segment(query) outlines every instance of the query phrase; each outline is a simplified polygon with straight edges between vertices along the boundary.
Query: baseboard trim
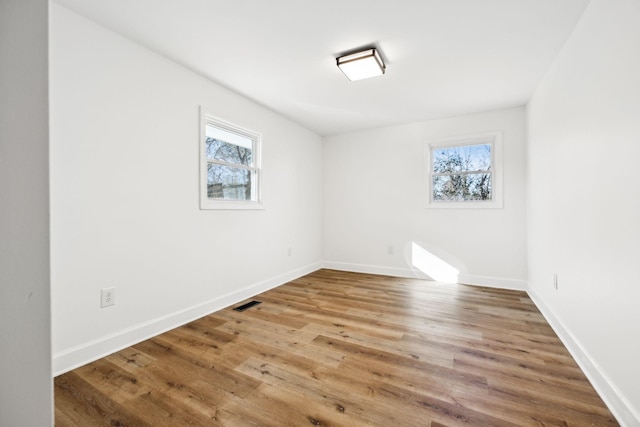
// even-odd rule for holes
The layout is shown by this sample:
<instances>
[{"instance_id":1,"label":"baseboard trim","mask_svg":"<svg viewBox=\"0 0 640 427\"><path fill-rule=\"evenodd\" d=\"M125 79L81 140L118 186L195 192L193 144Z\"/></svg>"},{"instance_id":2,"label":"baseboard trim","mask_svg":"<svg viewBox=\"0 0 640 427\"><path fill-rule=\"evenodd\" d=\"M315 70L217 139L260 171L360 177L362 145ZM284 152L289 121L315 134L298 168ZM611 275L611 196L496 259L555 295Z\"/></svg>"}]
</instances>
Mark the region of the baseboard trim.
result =
<instances>
[{"instance_id":1,"label":"baseboard trim","mask_svg":"<svg viewBox=\"0 0 640 427\"><path fill-rule=\"evenodd\" d=\"M460 274L458 278L458 283L503 289L526 291L526 281L521 279L507 278L465 274Z\"/></svg>"},{"instance_id":2,"label":"baseboard trim","mask_svg":"<svg viewBox=\"0 0 640 427\"><path fill-rule=\"evenodd\" d=\"M412 270L408 268L388 267L371 265L347 263L329 261L325 261L322 263L324 268L342 271L389 276L396 277L411 278L430 279L425 274L417 270Z\"/></svg>"},{"instance_id":3,"label":"baseboard trim","mask_svg":"<svg viewBox=\"0 0 640 427\"><path fill-rule=\"evenodd\" d=\"M323 261L324 268L337 270L370 274L386 275L388 276L408 278L416 278L432 280L429 276L416 269L380 266L360 264L346 263L330 261ZM457 283L496 288L515 290L526 290L526 283L524 280L465 274L460 274Z\"/></svg>"},{"instance_id":4,"label":"baseboard trim","mask_svg":"<svg viewBox=\"0 0 640 427\"><path fill-rule=\"evenodd\" d=\"M640 426L640 415L595 361L591 358L589 354L563 323L530 287L527 292L532 300L563 343L579 366L585 374L595 389L621 425L625 427Z\"/></svg>"},{"instance_id":5,"label":"baseboard trim","mask_svg":"<svg viewBox=\"0 0 640 427\"><path fill-rule=\"evenodd\" d=\"M317 262L248 286L242 289L144 323L139 324L132 327L57 353L53 354L53 375L56 376L64 373L147 339L175 328L214 312L252 297L256 295L322 268L322 262Z\"/></svg>"}]
</instances>

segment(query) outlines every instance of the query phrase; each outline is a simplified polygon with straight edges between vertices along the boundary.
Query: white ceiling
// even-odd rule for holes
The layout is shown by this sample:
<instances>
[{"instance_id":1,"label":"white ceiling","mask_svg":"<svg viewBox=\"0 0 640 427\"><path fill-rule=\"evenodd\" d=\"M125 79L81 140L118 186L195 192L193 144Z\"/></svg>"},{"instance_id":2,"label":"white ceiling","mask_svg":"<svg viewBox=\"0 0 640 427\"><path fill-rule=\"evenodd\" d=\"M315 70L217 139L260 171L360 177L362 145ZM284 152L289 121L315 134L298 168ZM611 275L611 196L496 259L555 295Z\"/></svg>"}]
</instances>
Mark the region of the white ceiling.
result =
<instances>
[{"instance_id":1,"label":"white ceiling","mask_svg":"<svg viewBox=\"0 0 640 427\"><path fill-rule=\"evenodd\" d=\"M247 97L284 115L321 135L332 135L351 131L522 105L527 101L579 19L589 0L209 0L55 0L60 4ZM381 77L350 83L335 65L335 57L356 47L378 45L387 64L387 73Z\"/></svg>"}]
</instances>

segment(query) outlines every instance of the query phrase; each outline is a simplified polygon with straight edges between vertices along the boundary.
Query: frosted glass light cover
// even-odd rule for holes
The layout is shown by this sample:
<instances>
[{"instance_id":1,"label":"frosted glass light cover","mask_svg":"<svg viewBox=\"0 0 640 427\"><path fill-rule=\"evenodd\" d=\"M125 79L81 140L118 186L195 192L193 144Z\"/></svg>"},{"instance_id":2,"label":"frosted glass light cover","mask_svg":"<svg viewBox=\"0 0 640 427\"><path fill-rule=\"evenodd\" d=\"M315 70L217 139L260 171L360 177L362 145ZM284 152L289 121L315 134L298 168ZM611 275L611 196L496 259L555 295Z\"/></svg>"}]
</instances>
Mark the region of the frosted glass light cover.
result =
<instances>
[{"instance_id":1,"label":"frosted glass light cover","mask_svg":"<svg viewBox=\"0 0 640 427\"><path fill-rule=\"evenodd\" d=\"M350 81L355 81L382 75L385 71L385 66L376 49L368 49L368 50L337 58L337 64Z\"/></svg>"}]
</instances>

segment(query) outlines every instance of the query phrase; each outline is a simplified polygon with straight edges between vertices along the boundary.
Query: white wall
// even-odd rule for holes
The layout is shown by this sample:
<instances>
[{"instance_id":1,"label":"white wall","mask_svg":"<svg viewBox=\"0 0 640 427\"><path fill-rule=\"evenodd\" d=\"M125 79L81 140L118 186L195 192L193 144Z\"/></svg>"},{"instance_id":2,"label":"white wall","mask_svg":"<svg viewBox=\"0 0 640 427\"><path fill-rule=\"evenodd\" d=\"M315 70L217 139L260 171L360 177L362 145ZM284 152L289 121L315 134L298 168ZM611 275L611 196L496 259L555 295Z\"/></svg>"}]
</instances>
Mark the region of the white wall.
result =
<instances>
[{"instance_id":1,"label":"white wall","mask_svg":"<svg viewBox=\"0 0 640 427\"><path fill-rule=\"evenodd\" d=\"M640 256L640 190L638 175L640 150L640 2L633 0L593 0L556 61L537 90L528 107L528 259L530 292L540 305L619 419L629 425L640 425L640 311L640 287L637 279ZM553 287L553 273L558 273L559 285L557 292Z\"/></svg>"},{"instance_id":2,"label":"white wall","mask_svg":"<svg viewBox=\"0 0 640 427\"><path fill-rule=\"evenodd\" d=\"M408 245L414 241L462 271L461 281L477 284L523 288L526 275L524 170L525 160L525 112L522 107L497 111L370 130L324 138L323 149L324 235L323 246L324 258L330 267L387 274L412 275L405 253ZM490 131L503 130L504 174L504 209L425 209L425 141ZM394 246L394 255L387 254L389 245Z\"/></svg>"},{"instance_id":3,"label":"white wall","mask_svg":"<svg viewBox=\"0 0 640 427\"><path fill-rule=\"evenodd\" d=\"M49 142L48 75L48 0L0 0L0 307L0 426L47 426L53 423L53 398L51 374L51 346L49 248L49 185L48 146Z\"/></svg>"},{"instance_id":4,"label":"white wall","mask_svg":"<svg viewBox=\"0 0 640 427\"><path fill-rule=\"evenodd\" d=\"M316 269L321 259L321 137L87 20L54 3L52 7L52 134L51 151L53 332L54 372L61 372L122 347ZM199 105L208 106L210 112L226 120L263 134L263 189L264 211L199 211ZM100 288L116 287L116 306L100 309ZM290 246L294 254L286 255Z\"/></svg>"}]
</instances>

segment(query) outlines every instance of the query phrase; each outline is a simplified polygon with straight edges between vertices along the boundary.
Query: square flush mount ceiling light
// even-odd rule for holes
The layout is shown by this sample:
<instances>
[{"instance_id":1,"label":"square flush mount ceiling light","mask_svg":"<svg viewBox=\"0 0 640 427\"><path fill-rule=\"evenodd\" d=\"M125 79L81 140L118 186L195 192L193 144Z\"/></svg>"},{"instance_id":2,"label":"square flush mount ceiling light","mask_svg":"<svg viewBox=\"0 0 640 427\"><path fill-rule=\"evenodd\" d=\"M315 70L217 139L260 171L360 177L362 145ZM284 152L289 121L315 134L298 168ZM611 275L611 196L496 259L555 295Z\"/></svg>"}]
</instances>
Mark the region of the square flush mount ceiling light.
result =
<instances>
[{"instance_id":1,"label":"square flush mount ceiling light","mask_svg":"<svg viewBox=\"0 0 640 427\"><path fill-rule=\"evenodd\" d=\"M375 48L371 48L366 50L337 58L337 65L347 77L350 81L355 81L377 76L384 75L386 67L379 54Z\"/></svg>"}]
</instances>

